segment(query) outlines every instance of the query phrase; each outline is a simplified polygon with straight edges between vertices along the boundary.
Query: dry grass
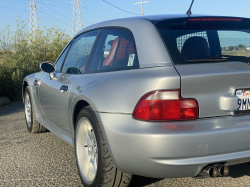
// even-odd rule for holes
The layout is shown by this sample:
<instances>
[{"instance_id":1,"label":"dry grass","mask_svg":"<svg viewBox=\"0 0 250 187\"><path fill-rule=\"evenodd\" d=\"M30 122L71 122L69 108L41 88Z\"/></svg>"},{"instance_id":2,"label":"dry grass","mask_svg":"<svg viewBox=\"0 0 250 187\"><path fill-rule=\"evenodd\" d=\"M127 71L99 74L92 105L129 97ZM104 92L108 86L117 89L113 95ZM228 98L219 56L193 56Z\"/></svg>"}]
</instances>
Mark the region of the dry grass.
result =
<instances>
[{"instance_id":1,"label":"dry grass","mask_svg":"<svg viewBox=\"0 0 250 187\"><path fill-rule=\"evenodd\" d=\"M233 51L224 51L223 50L222 55L226 55L239 56L245 56L250 57L250 51L246 50L237 50Z\"/></svg>"},{"instance_id":2,"label":"dry grass","mask_svg":"<svg viewBox=\"0 0 250 187\"><path fill-rule=\"evenodd\" d=\"M24 77L35 72L40 71L39 64L44 61L49 61L54 62L58 56L70 39L65 32L59 29L52 28L39 30L33 33L29 34L27 27L27 23L19 20L17 23L17 29L13 32L11 31L10 26L6 26L6 28L0 31L0 44L1 48L0 53L0 96L6 96L10 98L10 100L20 100L21 96L22 82Z\"/></svg>"}]
</instances>

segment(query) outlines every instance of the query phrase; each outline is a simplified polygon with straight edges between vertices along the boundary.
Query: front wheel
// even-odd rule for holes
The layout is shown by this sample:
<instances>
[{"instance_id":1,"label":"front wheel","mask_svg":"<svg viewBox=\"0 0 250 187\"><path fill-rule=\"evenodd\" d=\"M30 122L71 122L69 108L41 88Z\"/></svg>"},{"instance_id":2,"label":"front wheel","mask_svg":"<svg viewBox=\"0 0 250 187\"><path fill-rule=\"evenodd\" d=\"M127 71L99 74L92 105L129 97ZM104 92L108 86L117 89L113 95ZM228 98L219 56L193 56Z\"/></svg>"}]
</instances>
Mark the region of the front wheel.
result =
<instances>
[{"instance_id":1,"label":"front wheel","mask_svg":"<svg viewBox=\"0 0 250 187\"><path fill-rule=\"evenodd\" d=\"M82 109L79 114L76 121L75 140L75 150L78 170L83 184L85 186L92 187L97 186L106 187L127 187L130 183L132 176L131 174L125 173L116 168L112 161L108 152L107 146L98 122L94 112L89 105Z\"/></svg>"}]
</instances>

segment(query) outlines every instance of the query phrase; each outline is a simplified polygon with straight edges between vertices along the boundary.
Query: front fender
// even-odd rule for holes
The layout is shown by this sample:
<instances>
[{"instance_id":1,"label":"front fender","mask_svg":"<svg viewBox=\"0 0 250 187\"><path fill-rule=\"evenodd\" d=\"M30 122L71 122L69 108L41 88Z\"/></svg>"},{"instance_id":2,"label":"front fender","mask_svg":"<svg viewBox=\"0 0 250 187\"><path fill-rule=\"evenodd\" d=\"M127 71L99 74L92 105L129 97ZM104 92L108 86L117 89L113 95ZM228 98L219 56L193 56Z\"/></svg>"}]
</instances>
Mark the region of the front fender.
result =
<instances>
[{"instance_id":1,"label":"front fender","mask_svg":"<svg viewBox=\"0 0 250 187\"><path fill-rule=\"evenodd\" d=\"M33 81L35 78L36 73L26 76L23 80L22 87L22 98L24 103L24 93L26 86L32 87L33 86L32 82L33 84Z\"/></svg>"}]
</instances>

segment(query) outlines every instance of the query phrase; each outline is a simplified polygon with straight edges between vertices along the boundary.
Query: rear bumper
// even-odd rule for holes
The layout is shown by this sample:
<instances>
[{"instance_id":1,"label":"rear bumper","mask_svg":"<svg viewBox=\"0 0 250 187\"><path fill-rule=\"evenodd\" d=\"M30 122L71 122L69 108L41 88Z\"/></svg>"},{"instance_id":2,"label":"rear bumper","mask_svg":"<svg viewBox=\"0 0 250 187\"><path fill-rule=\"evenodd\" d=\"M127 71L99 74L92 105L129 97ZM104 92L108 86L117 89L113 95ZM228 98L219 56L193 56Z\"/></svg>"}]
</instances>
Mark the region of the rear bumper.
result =
<instances>
[{"instance_id":1,"label":"rear bumper","mask_svg":"<svg viewBox=\"0 0 250 187\"><path fill-rule=\"evenodd\" d=\"M138 175L160 178L185 177L192 177L197 175L205 165L213 163L224 162L228 165L250 161L250 116L237 116L227 117L209 118L200 120L173 122L146 122L133 119L131 115L102 113L96 113L102 125L112 159L116 166L121 170L130 173Z\"/></svg>"}]
</instances>

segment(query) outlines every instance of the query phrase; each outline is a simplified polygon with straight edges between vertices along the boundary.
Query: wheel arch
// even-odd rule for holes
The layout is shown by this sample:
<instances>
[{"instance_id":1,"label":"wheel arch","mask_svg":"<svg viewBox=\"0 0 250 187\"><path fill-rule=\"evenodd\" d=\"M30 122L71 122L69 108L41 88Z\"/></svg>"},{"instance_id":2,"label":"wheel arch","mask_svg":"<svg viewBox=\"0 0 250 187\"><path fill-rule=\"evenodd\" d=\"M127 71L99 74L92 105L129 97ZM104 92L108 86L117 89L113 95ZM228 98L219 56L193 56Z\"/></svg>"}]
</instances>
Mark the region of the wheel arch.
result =
<instances>
[{"instance_id":1,"label":"wheel arch","mask_svg":"<svg viewBox=\"0 0 250 187\"><path fill-rule=\"evenodd\" d=\"M23 81L22 90L22 98L24 102L24 94L25 90L28 85L27 81L25 80Z\"/></svg>"},{"instance_id":2,"label":"wheel arch","mask_svg":"<svg viewBox=\"0 0 250 187\"><path fill-rule=\"evenodd\" d=\"M92 108L95 113L101 129L107 145L108 150L112 160L117 168L117 165L113 156L113 154L109 144L109 140L106 134L104 124L103 124L101 119L97 111L96 107L92 101L87 97L87 98L82 95L83 96L76 101L72 103L75 103L72 108L73 110L71 120L72 118L73 136L74 138L75 134L76 120L79 113L84 107L89 106Z\"/></svg>"},{"instance_id":3,"label":"wheel arch","mask_svg":"<svg viewBox=\"0 0 250 187\"><path fill-rule=\"evenodd\" d=\"M73 116L72 114L73 120L72 118L73 126L73 130L75 131L76 124L76 120L79 113L84 107L89 106L91 105L86 101L84 100L79 100L75 105L73 111Z\"/></svg>"}]
</instances>

